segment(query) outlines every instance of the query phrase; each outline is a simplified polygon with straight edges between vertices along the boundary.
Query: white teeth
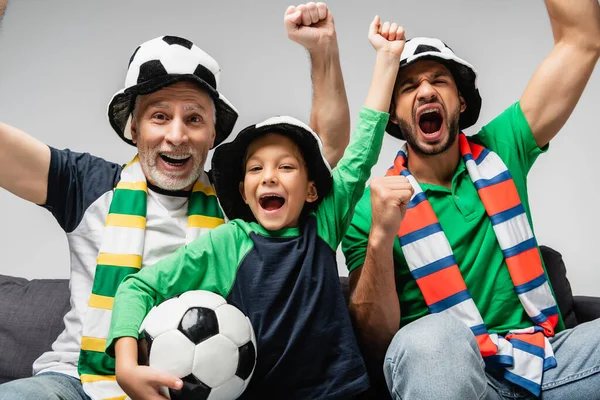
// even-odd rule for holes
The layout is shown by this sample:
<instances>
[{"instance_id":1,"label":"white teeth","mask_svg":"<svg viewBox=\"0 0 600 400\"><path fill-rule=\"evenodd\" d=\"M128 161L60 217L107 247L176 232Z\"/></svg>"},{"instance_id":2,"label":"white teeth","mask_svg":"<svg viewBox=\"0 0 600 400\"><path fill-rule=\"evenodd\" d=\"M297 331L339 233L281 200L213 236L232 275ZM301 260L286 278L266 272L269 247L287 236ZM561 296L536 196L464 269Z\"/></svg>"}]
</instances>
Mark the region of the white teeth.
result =
<instances>
[{"instance_id":1,"label":"white teeth","mask_svg":"<svg viewBox=\"0 0 600 400\"><path fill-rule=\"evenodd\" d=\"M178 155L174 154L162 154L162 155L172 159L179 160L181 160L189 158L191 156L188 154L185 155L181 154Z\"/></svg>"},{"instance_id":2,"label":"white teeth","mask_svg":"<svg viewBox=\"0 0 600 400\"><path fill-rule=\"evenodd\" d=\"M436 108L430 108L425 110L422 112L422 116L423 114L432 113L438 113L439 115L439 110Z\"/></svg>"}]
</instances>

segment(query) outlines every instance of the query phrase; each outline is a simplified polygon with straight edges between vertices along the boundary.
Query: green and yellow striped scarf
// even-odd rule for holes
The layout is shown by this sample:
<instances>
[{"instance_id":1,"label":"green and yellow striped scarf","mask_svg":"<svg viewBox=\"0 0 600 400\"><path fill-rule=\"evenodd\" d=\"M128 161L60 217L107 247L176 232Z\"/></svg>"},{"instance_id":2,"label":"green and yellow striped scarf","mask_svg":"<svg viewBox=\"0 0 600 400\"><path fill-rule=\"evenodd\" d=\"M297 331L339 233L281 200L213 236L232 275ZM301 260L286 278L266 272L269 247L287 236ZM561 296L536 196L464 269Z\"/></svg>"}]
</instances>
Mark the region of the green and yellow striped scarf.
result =
<instances>
[{"instance_id":1,"label":"green and yellow striped scarf","mask_svg":"<svg viewBox=\"0 0 600 400\"><path fill-rule=\"evenodd\" d=\"M99 251L92 290L83 326L78 371L85 391L94 399L124 400L126 396L116 383L114 359L107 356L104 351L110 325L114 297L120 283L127 275L135 273L142 267L142 257L144 248L147 205L147 184L137 155L122 171L120 180L115 188L105 225L102 244ZM224 223L224 218L212 186L207 180L203 182L201 177L194 185L188 204L188 226L186 236L187 244L206 231Z\"/></svg>"}]
</instances>

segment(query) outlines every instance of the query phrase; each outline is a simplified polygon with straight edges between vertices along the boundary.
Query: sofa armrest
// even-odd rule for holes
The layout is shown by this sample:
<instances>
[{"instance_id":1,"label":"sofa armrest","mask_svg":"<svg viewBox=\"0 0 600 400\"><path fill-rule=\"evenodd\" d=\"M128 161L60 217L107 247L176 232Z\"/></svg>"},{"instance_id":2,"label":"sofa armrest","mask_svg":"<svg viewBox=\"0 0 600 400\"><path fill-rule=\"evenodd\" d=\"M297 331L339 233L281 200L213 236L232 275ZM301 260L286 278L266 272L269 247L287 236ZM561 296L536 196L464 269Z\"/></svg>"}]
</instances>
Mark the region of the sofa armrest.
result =
<instances>
[{"instance_id":1,"label":"sofa armrest","mask_svg":"<svg viewBox=\"0 0 600 400\"><path fill-rule=\"evenodd\" d=\"M584 296L574 296L574 310L577 317L578 322L581 323L591 321L595 319L600 318L600 297Z\"/></svg>"}]
</instances>

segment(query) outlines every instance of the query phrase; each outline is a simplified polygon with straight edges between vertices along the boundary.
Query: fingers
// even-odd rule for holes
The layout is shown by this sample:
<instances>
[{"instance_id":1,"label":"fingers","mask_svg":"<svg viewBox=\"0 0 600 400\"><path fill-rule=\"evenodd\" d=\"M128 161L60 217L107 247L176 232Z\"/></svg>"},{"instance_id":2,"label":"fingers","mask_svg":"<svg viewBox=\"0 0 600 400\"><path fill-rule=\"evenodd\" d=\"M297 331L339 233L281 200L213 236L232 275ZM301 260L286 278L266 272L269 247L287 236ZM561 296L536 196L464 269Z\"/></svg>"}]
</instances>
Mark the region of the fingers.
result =
<instances>
[{"instance_id":1,"label":"fingers","mask_svg":"<svg viewBox=\"0 0 600 400\"><path fill-rule=\"evenodd\" d=\"M392 41L396 39L396 31L398 30L398 26L396 23L392 23L390 26L389 32L388 35L388 40Z\"/></svg>"},{"instance_id":2,"label":"fingers","mask_svg":"<svg viewBox=\"0 0 600 400\"><path fill-rule=\"evenodd\" d=\"M389 41L401 40L405 40L405 33L404 28L400 26L396 23L391 23L387 21L380 25L380 28L376 33L380 34L384 38Z\"/></svg>"},{"instance_id":3,"label":"fingers","mask_svg":"<svg viewBox=\"0 0 600 400\"><path fill-rule=\"evenodd\" d=\"M302 22L298 21L298 25L310 26L315 24L327 18L328 14L328 8L326 4L321 2L318 3L310 2L308 3L299 5L294 8L301 13L301 21ZM289 10L293 5L287 8Z\"/></svg>"},{"instance_id":4,"label":"fingers","mask_svg":"<svg viewBox=\"0 0 600 400\"><path fill-rule=\"evenodd\" d=\"M287 30L290 31L294 30L301 23L302 15L301 11L294 6L289 6L286 10L284 17L284 24Z\"/></svg>"},{"instance_id":5,"label":"fingers","mask_svg":"<svg viewBox=\"0 0 600 400\"><path fill-rule=\"evenodd\" d=\"M399 25L396 31L396 36L395 40L406 40L405 33L404 27L400 26Z\"/></svg>"},{"instance_id":6,"label":"fingers","mask_svg":"<svg viewBox=\"0 0 600 400\"><path fill-rule=\"evenodd\" d=\"M183 384L182 380L175 376L160 372L161 371L151 370L154 372L150 378L152 383L156 386L165 386L172 389L177 390L182 388Z\"/></svg>"},{"instance_id":7,"label":"fingers","mask_svg":"<svg viewBox=\"0 0 600 400\"><path fill-rule=\"evenodd\" d=\"M292 5L290 5L286 10L284 15L287 16L296 13L296 7Z\"/></svg>"},{"instance_id":8,"label":"fingers","mask_svg":"<svg viewBox=\"0 0 600 400\"><path fill-rule=\"evenodd\" d=\"M369 30L369 36L373 36L378 34L380 30L380 17L377 15L376 15L370 25Z\"/></svg>"},{"instance_id":9,"label":"fingers","mask_svg":"<svg viewBox=\"0 0 600 400\"><path fill-rule=\"evenodd\" d=\"M316 8L317 6L319 20L323 20L327 18L328 14L328 8L326 4L322 2L318 2L317 4L316 2Z\"/></svg>"},{"instance_id":10,"label":"fingers","mask_svg":"<svg viewBox=\"0 0 600 400\"><path fill-rule=\"evenodd\" d=\"M371 182L371 191L375 196L388 198L388 197L400 199L402 203L408 203L414 193L414 189L409 180L403 176L390 176L386 177L375 177Z\"/></svg>"},{"instance_id":11,"label":"fingers","mask_svg":"<svg viewBox=\"0 0 600 400\"><path fill-rule=\"evenodd\" d=\"M310 15L311 19L311 24L314 24L320 21L319 16L319 12L317 7L315 3L311 2L312 3L307 3L307 9Z\"/></svg>"},{"instance_id":12,"label":"fingers","mask_svg":"<svg viewBox=\"0 0 600 400\"><path fill-rule=\"evenodd\" d=\"M389 24L388 20L381 25L381 28L379 34L383 37L387 39L389 35L390 22Z\"/></svg>"}]
</instances>

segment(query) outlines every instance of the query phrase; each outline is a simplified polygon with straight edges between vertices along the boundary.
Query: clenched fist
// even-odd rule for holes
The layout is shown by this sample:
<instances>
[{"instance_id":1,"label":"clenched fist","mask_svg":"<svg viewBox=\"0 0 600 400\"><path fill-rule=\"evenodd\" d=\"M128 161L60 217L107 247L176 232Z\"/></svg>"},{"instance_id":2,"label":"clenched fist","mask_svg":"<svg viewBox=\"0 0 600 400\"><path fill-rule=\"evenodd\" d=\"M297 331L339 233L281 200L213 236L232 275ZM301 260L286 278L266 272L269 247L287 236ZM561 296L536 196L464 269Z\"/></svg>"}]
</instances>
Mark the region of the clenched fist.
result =
<instances>
[{"instance_id":1,"label":"clenched fist","mask_svg":"<svg viewBox=\"0 0 600 400\"><path fill-rule=\"evenodd\" d=\"M284 24L289 38L303 46L309 51L321 46L329 44L335 37L335 29L333 17L326 4L321 2L318 3L310 2L309 3L288 7L285 13L284 20Z\"/></svg>"},{"instance_id":2,"label":"clenched fist","mask_svg":"<svg viewBox=\"0 0 600 400\"><path fill-rule=\"evenodd\" d=\"M394 237L398 232L402 221L406 213L406 208L412 197L414 190L407 178L403 176L388 176L384 177L376 177L372 179L370 187L371 194L372 224L371 230L380 233L385 237Z\"/></svg>"},{"instance_id":3,"label":"clenched fist","mask_svg":"<svg viewBox=\"0 0 600 400\"><path fill-rule=\"evenodd\" d=\"M368 37L370 42L377 52L387 52L395 55L400 56L406 42L405 33L404 28L394 23L384 22L382 25L379 16L376 16L370 25Z\"/></svg>"}]
</instances>

